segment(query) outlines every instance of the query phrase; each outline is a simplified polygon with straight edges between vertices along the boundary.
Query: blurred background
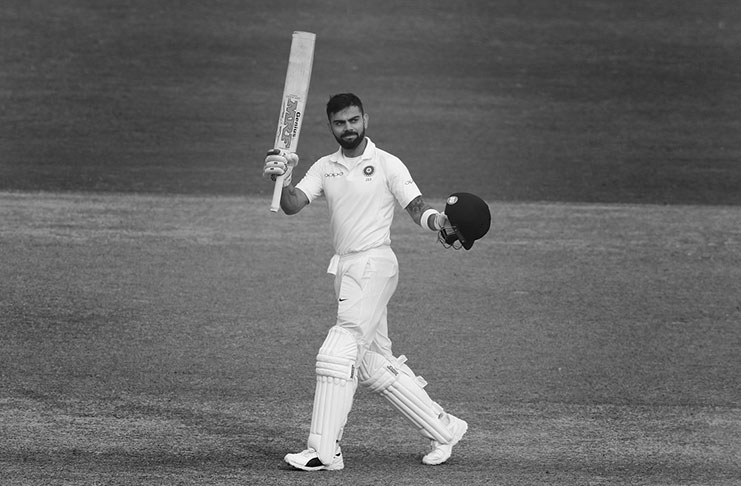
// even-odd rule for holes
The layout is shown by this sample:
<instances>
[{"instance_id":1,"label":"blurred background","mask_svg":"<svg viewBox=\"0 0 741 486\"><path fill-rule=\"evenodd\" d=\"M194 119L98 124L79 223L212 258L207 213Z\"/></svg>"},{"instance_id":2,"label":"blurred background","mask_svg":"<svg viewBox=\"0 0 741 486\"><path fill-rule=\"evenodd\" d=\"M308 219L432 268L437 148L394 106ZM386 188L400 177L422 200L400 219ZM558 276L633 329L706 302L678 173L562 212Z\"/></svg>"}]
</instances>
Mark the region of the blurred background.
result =
<instances>
[{"instance_id":1,"label":"blurred background","mask_svg":"<svg viewBox=\"0 0 741 486\"><path fill-rule=\"evenodd\" d=\"M337 148L327 129L324 106L331 93L353 91L363 99L370 117L369 134L378 145L405 160L426 196L443 197L453 191L473 191L490 200L657 203L664 204L741 204L741 62L741 5L736 1L574 1L381 1L364 2L260 0L178 1L5 0L0 7L0 189L238 195L270 193L270 186L260 176L263 153L273 143L292 30L307 30L317 33L314 71L299 149L301 175L315 159Z\"/></svg>"}]
</instances>

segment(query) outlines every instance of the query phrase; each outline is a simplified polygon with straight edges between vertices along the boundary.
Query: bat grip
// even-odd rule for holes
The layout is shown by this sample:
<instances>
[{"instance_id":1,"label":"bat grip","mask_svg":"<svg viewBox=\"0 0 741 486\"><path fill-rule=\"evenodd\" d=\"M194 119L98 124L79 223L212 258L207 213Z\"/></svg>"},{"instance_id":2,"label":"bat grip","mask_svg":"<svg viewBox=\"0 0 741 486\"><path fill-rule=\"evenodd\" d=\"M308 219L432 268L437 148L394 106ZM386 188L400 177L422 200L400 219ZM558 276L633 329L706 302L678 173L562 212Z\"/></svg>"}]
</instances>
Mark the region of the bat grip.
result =
<instances>
[{"instance_id":1,"label":"bat grip","mask_svg":"<svg viewBox=\"0 0 741 486\"><path fill-rule=\"evenodd\" d=\"M280 202L283 186L283 182L286 175L280 175L282 176L277 176L275 181L270 209L271 212L277 212L280 208Z\"/></svg>"}]
</instances>

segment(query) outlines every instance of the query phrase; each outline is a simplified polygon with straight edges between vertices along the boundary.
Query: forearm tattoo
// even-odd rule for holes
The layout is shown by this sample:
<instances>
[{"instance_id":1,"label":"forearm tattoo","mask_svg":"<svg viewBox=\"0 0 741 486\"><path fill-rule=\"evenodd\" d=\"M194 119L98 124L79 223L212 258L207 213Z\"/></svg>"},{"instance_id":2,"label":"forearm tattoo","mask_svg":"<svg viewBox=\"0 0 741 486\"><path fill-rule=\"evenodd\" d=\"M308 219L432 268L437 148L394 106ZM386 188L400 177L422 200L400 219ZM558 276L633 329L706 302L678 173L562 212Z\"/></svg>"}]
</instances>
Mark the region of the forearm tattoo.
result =
<instances>
[{"instance_id":1,"label":"forearm tattoo","mask_svg":"<svg viewBox=\"0 0 741 486\"><path fill-rule=\"evenodd\" d=\"M406 210L408 213L417 224L420 224L420 219L422 215L427 209L431 209L431 206L425 202L422 196L418 196L407 205Z\"/></svg>"}]
</instances>

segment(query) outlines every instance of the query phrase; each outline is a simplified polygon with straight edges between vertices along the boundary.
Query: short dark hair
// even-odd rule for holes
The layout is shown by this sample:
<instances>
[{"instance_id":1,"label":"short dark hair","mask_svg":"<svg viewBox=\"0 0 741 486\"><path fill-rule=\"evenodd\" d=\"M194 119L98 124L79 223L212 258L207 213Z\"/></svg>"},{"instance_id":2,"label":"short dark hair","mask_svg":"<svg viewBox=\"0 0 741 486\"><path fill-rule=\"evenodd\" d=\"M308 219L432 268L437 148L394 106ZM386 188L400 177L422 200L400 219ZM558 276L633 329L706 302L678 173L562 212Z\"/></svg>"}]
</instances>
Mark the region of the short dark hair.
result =
<instances>
[{"instance_id":1,"label":"short dark hair","mask_svg":"<svg viewBox=\"0 0 741 486\"><path fill-rule=\"evenodd\" d=\"M332 114L339 112L351 106L355 106L359 108L362 114L364 114L364 110L362 102L359 97L352 93L339 93L331 96L327 104L326 110L328 119L330 118Z\"/></svg>"}]
</instances>

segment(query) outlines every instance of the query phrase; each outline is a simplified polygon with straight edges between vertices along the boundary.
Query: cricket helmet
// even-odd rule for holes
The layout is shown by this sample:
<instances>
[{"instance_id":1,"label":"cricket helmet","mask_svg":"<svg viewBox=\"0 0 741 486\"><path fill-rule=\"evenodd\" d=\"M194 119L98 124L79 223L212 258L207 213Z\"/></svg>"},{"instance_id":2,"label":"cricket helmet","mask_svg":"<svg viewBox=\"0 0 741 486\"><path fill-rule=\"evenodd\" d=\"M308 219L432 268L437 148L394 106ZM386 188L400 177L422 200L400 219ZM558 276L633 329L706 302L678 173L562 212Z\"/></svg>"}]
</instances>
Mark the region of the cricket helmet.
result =
<instances>
[{"instance_id":1,"label":"cricket helmet","mask_svg":"<svg viewBox=\"0 0 741 486\"><path fill-rule=\"evenodd\" d=\"M458 192L450 195L447 199L444 213L446 214L452 228L442 228L439 233L439 240L447 247L453 246L458 241L465 250L470 250L476 240L482 238L490 229L491 216L489 208L486 202L476 195L463 192Z\"/></svg>"}]
</instances>

